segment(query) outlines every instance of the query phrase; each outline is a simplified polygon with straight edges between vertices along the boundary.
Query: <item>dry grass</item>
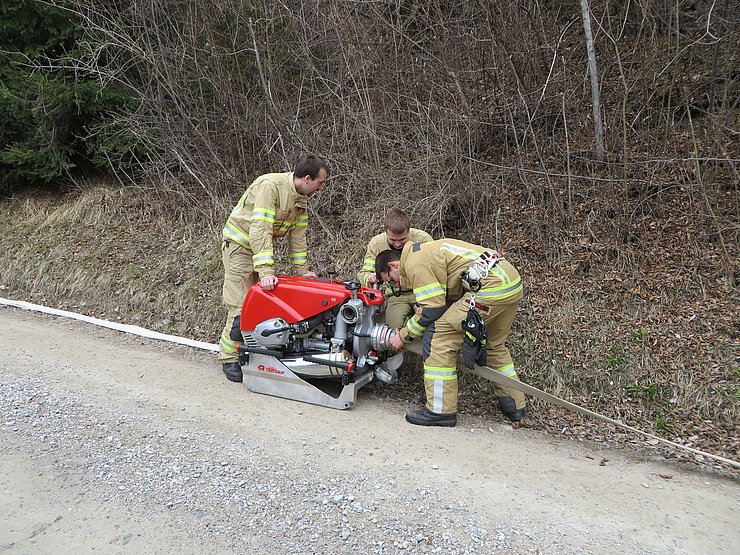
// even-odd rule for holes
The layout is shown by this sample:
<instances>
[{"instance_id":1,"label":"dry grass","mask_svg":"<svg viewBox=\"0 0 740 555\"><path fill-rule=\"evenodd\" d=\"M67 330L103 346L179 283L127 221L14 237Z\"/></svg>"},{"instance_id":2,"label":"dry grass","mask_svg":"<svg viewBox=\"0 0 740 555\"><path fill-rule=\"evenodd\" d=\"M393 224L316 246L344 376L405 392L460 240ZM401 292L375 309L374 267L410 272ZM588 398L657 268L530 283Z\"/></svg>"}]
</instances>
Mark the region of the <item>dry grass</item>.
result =
<instances>
[{"instance_id":1,"label":"dry grass","mask_svg":"<svg viewBox=\"0 0 740 555\"><path fill-rule=\"evenodd\" d=\"M2 281L5 295L15 294L31 301L143 326L159 331L184 335L212 341L220 303L219 288L220 259L218 245L220 230L208 220L179 213L163 212L164 201L141 191L93 187L61 198L43 193L6 201L3 205L4 220L8 228L3 230Z\"/></svg>"}]
</instances>

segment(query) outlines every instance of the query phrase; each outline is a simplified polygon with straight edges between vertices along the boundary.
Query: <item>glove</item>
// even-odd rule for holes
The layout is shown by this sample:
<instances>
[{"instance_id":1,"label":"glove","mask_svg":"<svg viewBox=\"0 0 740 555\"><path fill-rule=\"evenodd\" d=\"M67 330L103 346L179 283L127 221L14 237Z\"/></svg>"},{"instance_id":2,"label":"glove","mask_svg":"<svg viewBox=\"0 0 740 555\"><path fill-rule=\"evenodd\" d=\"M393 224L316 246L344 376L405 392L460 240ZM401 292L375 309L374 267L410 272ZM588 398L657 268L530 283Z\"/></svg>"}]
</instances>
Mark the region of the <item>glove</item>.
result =
<instances>
[{"instance_id":1,"label":"glove","mask_svg":"<svg viewBox=\"0 0 740 555\"><path fill-rule=\"evenodd\" d=\"M474 308L469 308L466 319L461 322L462 329L464 333L462 352L462 356L465 367L472 370L476 363L481 366L485 365L487 361L486 342L487 344L487 329L480 315Z\"/></svg>"}]
</instances>

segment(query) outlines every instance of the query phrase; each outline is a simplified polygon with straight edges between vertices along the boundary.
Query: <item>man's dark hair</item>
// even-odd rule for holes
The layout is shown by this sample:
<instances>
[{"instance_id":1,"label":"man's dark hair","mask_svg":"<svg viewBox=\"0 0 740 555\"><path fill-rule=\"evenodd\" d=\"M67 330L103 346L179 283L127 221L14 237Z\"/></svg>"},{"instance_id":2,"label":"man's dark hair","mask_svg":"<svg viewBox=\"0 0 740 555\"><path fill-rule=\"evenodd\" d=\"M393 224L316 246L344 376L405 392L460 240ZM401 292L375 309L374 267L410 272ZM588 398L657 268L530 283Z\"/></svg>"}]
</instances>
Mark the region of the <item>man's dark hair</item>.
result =
<instances>
[{"instance_id":1,"label":"man's dark hair","mask_svg":"<svg viewBox=\"0 0 740 555\"><path fill-rule=\"evenodd\" d=\"M389 264L390 262L399 261L401 257L401 252L391 249L387 249L378 254L375 261L376 275L379 282L382 281L381 273L389 273L390 269Z\"/></svg>"},{"instance_id":2,"label":"man's dark hair","mask_svg":"<svg viewBox=\"0 0 740 555\"><path fill-rule=\"evenodd\" d=\"M397 208L392 208L386 215L383 229L392 231L393 233L400 234L409 231L410 227L410 220L408 214L402 210Z\"/></svg>"},{"instance_id":3,"label":"man's dark hair","mask_svg":"<svg viewBox=\"0 0 740 555\"><path fill-rule=\"evenodd\" d=\"M317 178L322 167L325 170L328 176L330 172L327 162L322 158L314 154L304 153L297 160L294 171L296 177L302 178L308 175L313 179Z\"/></svg>"}]
</instances>

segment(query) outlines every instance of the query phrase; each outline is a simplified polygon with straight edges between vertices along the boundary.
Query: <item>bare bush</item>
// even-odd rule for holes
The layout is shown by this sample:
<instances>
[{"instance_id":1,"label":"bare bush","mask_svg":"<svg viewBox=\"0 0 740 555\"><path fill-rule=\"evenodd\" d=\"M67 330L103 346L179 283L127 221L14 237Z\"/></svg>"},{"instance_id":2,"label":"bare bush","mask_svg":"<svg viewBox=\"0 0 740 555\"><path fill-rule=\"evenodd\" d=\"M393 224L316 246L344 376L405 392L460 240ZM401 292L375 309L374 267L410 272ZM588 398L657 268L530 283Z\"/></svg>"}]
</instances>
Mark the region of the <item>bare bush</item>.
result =
<instances>
[{"instance_id":1,"label":"bare bush","mask_svg":"<svg viewBox=\"0 0 740 555\"><path fill-rule=\"evenodd\" d=\"M141 107L117 126L148 146L146 166L158 181L192 199L233 197L257 172L289 168L298 151L318 151L333 162L338 201L324 205L333 212L374 209L381 198L408 206L436 234L457 234L454 214L469 213L473 226L486 226L485 215L469 210L496 180L513 179L530 203L545 204L559 227L591 200L613 194L627 216L656 188L651 160L677 167L698 163L737 178L737 147L731 142L737 84L733 72L736 8L707 2L591 2L593 40L600 62L603 102L606 164L595 164L589 153L594 145L586 47L578 5L555 2L448 2L444 0L274 2L233 0L185 3L161 0L140 3L78 2L76 10L84 16L89 32L84 69L127 84L141 99ZM694 116L694 137L685 136L689 116ZM612 190L609 181L620 179L622 190ZM672 180L670 169L658 178Z\"/></svg>"}]
</instances>

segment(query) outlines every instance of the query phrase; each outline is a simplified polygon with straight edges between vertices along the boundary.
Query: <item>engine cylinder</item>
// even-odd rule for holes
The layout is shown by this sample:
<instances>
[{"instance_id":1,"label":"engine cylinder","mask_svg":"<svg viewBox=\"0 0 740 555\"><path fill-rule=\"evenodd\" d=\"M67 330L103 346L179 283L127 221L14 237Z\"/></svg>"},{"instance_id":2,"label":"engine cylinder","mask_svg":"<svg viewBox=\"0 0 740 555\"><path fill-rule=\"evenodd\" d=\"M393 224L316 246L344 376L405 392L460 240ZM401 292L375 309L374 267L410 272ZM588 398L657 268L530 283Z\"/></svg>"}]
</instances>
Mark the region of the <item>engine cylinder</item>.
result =
<instances>
[{"instance_id":1,"label":"engine cylinder","mask_svg":"<svg viewBox=\"0 0 740 555\"><path fill-rule=\"evenodd\" d=\"M253 335L258 342L264 347L269 348L281 347L287 345L289 337L290 327L284 319L280 318L273 318L260 322L255 328Z\"/></svg>"}]
</instances>

